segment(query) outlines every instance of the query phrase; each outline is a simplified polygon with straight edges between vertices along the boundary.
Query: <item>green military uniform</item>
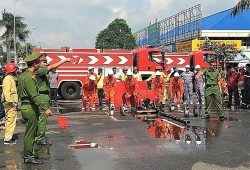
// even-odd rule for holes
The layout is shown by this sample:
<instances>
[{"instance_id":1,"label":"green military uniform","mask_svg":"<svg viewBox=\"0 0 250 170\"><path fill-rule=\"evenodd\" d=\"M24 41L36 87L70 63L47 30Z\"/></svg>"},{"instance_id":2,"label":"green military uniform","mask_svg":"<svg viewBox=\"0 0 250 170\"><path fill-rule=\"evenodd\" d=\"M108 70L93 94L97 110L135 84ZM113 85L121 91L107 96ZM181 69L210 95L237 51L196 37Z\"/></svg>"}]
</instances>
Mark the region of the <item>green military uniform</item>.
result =
<instances>
[{"instance_id":1,"label":"green military uniform","mask_svg":"<svg viewBox=\"0 0 250 170\"><path fill-rule=\"evenodd\" d=\"M50 98L50 89L48 77L48 67L43 67L45 68L39 68L35 73L36 76L38 89L40 97L43 99L46 105L46 106L44 107L49 108ZM45 135L46 126L47 122L47 117L45 113L44 115L44 111L42 112L40 112L38 124L38 128L36 140L37 143L42 143L46 142Z\"/></svg>"},{"instance_id":2,"label":"green military uniform","mask_svg":"<svg viewBox=\"0 0 250 170\"><path fill-rule=\"evenodd\" d=\"M221 78L225 79L226 77L225 72L222 70L219 71Z\"/></svg>"},{"instance_id":3,"label":"green military uniform","mask_svg":"<svg viewBox=\"0 0 250 170\"><path fill-rule=\"evenodd\" d=\"M48 108L44 101L39 95L37 85L37 81L34 74L29 70L27 70L19 76L18 81L18 95L21 100L21 111L23 119L25 122L26 128L24 136L24 161L26 162L30 161L34 159L33 150L34 141L36 136L37 130L38 125L39 113L44 112L49 109ZM40 54L36 52L29 56L25 58L25 62L31 62L39 58Z\"/></svg>"},{"instance_id":4,"label":"green military uniform","mask_svg":"<svg viewBox=\"0 0 250 170\"><path fill-rule=\"evenodd\" d=\"M222 105L220 102L221 97L220 96L220 90L218 84L218 77L220 77L220 74L218 70L213 70L215 71L204 69L202 72L205 77L205 104L206 102L205 113L206 117L210 117L210 109L212 102L212 98L214 98L214 100L216 107L217 113L220 117L225 115L224 114L222 109Z\"/></svg>"}]
</instances>

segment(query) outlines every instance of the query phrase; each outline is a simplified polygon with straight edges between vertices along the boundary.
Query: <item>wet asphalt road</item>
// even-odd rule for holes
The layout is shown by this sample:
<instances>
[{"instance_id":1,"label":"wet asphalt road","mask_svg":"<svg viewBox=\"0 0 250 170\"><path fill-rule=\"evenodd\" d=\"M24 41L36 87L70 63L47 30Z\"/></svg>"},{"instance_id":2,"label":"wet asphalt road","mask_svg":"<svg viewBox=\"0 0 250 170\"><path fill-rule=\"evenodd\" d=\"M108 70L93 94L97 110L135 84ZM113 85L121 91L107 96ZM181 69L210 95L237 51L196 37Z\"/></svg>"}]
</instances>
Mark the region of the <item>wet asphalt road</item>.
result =
<instances>
[{"instance_id":1,"label":"wet asphalt road","mask_svg":"<svg viewBox=\"0 0 250 170\"><path fill-rule=\"evenodd\" d=\"M0 142L0 169L12 170L33 170L37 169L46 170L135 170L149 170L153 169L166 170L205 170L210 169L217 170L231 170L235 169L244 170L250 169L250 114L250 110L246 110L236 109L233 111L226 109L225 112L229 120L223 121L218 121L217 116L213 114L211 120L206 120L190 116L190 126L186 127L181 123L166 118L175 124L174 133L180 134L180 127L184 127L184 133L179 137L167 135L166 128L164 134L164 128L160 129L152 130L153 121L156 116L140 114L136 116L134 115L120 116L119 107L112 118L105 111L101 110L81 112L81 101L63 101L58 102L62 109L58 110L54 109L53 116L48 118L48 124L46 133L48 140L54 144L50 147L35 146L35 152L44 163L43 165L31 165L23 164L22 160L24 124L18 119L15 132L15 136L18 140L16 146L7 146ZM68 125L65 133L60 127L57 120L58 116L68 119ZM172 114L178 117L183 117L182 110L177 110ZM2 140L4 135L3 130L0 133ZM170 123L165 123L166 127L170 127ZM17 117L21 118L20 112ZM159 137L163 134L164 139ZM212 113L216 113L213 109ZM89 143L93 143L90 147Z\"/></svg>"}]
</instances>

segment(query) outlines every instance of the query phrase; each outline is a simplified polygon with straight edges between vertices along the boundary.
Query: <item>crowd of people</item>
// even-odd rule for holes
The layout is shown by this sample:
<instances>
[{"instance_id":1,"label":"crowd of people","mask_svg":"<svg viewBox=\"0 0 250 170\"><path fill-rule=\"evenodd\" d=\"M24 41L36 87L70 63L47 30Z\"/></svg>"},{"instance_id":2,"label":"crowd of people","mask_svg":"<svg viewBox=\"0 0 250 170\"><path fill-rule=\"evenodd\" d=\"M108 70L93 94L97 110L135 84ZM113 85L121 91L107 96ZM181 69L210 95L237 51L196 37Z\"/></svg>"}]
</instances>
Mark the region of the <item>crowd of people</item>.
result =
<instances>
[{"instance_id":1,"label":"crowd of people","mask_svg":"<svg viewBox=\"0 0 250 170\"><path fill-rule=\"evenodd\" d=\"M14 62L12 62L5 65L4 70L0 71L0 83L2 83L0 90L1 94L0 116L1 116L0 124L1 130L5 129L4 145L15 145L17 141L13 136L16 124L18 102L21 101L21 107L22 119L26 127L24 137L24 163L37 164L42 164L43 162L36 159L33 147L35 143L42 146L49 146L53 145L46 140L45 133L48 116L53 115L49 107L56 104L57 83L58 75L55 70L58 67L66 62L71 61L71 58L67 58L54 64L48 65L45 53L41 54L39 52L35 52L24 59L26 66L20 69ZM49 102L51 101L55 102L52 104Z\"/></svg>"},{"instance_id":2,"label":"crowd of people","mask_svg":"<svg viewBox=\"0 0 250 170\"><path fill-rule=\"evenodd\" d=\"M185 65L185 71L178 70L178 67L168 68L165 71L161 66L157 66L154 73L145 81L150 82L150 89L153 90L156 97L156 105L160 103L164 106L166 101L173 103L176 96L176 105L178 108L182 104L187 105L185 104L205 105L205 118L210 118L210 109L212 102L214 102L219 116L223 121L225 118L223 111L224 98L228 95L228 103L225 107L230 107L235 105L236 108L241 108L246 109L250 106L249 99L249 91L246 87L250 86L249 67L247 63L246 68L242 67L236 70L236 68L232 67L227 70L227 74L222 70L220 64L219 66L214 62L210 62L209 68L201 69L201 65L196 65L192 72L189 65ZM116 66L112 70L108 72L108 76L104 77L102 72L102 68L98 68L98 73L96 74L93 67L89 67L89 72L86 81L83 86L82 93L83 91L83 110L86 110L86 101L89 100L90 107L91 111L95 109L95 104L102 105L102 99L105 99L107 106L107 110L110 104L114 104L114 96L117 89L117 85L116 82L124 82L125 87L124 104L129 108L131 108L130 98L135 97L138 92L138 81L143 81L137 67L133 67L133 72L126 67L122 68L122 73L118 74ZM196 95L198 100L196 103L193 103L193 96ZM234 96L234 101L232 97L232 96ZM239 101L241 97L242 101Z\"/></svg>"},{"instance_id":3,"label":"crowd of people","mask_svg":"<svg viewBox=\"0 0 250 170\"><path fill-rule=\"evenodd\" d=\"M28 64L20 71L15 63L8 63L5 67L0 70L0 93L1 97L0 108L0 130L5 130L4 145L15 145L17 141L13 136L16 124L18 101L21 101L21 108L22 118L26 127L24 137L24 163L39 164L43 163L35 158L33 148L34 144L45 146L53 145L46 140L45 133L48 116L53 115L49 107L56 106L57 87L58 73L56 73L56 68L65 63L71 61L70 57L51 65L47 63L46 54L42 54L35 52L23 60ZM166 101L173 103L176 96L176 106L180 108L180 104L193 104L193 99L194 91L198 98L197 105L205 105L205 114L203 118L210 119L210 108L213 101L214 103L220 120L226 120L222 107L224 93L230 97L227 106L230 107L234 105L246 109L250 107L250 64L247 64L245 68L241 66L238 70L233 67L225 74L220 67L218 70L216 62L210 62L209 68L201 69L200 65L195 65L195 71L190 71L190 65L185 65L186 70L181 72L177 67L173 67L173 72L170 67L163 70L162 66L157 66L154 73L150 77L145 80L151 84L149 88L155 93L155 104L164 106ZM105 77L102 68L98 68L98 72L94 74L94 67L89 67L87 76L82 86L82 91L83 111L88 108L95 110L96 105L102 106L105 99L106 108L114 107L114 97L117 90L117 82L124 82L125 89L125 93L122 97L124 98L124 104L130 109L132 108L131 103L131 98L135 98L138 93L138 82L143 80L136 66L131 70L126 67L123 68L121 74L117 73L117 68L113 67ZM234 95L234 101L231 99ZM240 94L242 101L240 101Z\"/></svg>"}]
</instances>

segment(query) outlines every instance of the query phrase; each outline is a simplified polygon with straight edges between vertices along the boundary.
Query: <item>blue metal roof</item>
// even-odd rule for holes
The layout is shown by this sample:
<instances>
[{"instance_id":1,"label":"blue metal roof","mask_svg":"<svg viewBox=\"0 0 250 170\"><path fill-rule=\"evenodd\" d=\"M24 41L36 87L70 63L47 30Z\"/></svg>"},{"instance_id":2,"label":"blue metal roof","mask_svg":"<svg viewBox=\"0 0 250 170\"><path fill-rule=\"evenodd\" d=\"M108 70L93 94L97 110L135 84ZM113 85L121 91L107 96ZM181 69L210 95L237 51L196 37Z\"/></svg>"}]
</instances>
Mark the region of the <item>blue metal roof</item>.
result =
<instances>
[{"instance_id":1,"label":"blue metal roof","mask_svg":"<svg viewBox=\"0 0 250 170\"><path fill-rule=\"evenodd\" d=\"M241 12L234 17L231 17L231 13L233 9L233 8L226 10L203 18L202 17L201 30L250 30L250 9L249 9L245 11ZM199 25L195 25L198 23L194 22L190 22L192 23L189 23L173 29L165 33L160 35L159 39L162 41L167 39L172 38L176 35L182 35L188 32L191 32L196 30ZM139 46L147 45L148 44L148 40L149 39L145 38L138 41L137 44Z\"/></svg>"},{"instance_id":2,"label":"blue metal roof","mask_svg":"<svg viewBox=\"0 0 250 170\"><path fill-rule=\"evenodd\" d=\"M239 13L236 17L231 17L231 13L233 9L232 8L212 15L202 19L202 30L250 30L250 9L247 10Z\"/></svg>"}]
</instances>

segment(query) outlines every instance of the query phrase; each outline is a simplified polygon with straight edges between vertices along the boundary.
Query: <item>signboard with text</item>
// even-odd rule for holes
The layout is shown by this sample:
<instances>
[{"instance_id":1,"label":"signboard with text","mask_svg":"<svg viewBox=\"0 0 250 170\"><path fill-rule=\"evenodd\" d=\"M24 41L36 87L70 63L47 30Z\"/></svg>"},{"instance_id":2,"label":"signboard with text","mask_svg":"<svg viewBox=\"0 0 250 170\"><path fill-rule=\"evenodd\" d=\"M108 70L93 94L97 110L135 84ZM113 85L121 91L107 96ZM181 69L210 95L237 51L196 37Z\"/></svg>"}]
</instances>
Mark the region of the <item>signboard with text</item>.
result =
<instances>
[{"instance_id":1,"label":"signboard with text","mask_svg":"<svg viewBox=\"0 0 250 170\"><path fill-rule=\"evenodd\" d=\"M159 44L160 33L158 27L158 26L157 23L153 24L149 26L148 27L148 45L155 46Z\"/></svg>"},{"instance_id":2,"label":"signboard with text","mask_svg":"<svg viewBox=\"0 0 250 170\"><path fill-rule=\"evenodd\" d=\"M177 46L177 52L186 52L195 51L199 51L200 46L201 47L205 40L190 40L192 41L187 41L178 43ZM210 40L212 41L220 43L220 44L233 45L236 49L241 50L241 40Z\"/></svg>"}]
</instances>

